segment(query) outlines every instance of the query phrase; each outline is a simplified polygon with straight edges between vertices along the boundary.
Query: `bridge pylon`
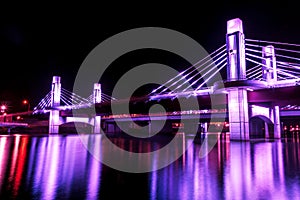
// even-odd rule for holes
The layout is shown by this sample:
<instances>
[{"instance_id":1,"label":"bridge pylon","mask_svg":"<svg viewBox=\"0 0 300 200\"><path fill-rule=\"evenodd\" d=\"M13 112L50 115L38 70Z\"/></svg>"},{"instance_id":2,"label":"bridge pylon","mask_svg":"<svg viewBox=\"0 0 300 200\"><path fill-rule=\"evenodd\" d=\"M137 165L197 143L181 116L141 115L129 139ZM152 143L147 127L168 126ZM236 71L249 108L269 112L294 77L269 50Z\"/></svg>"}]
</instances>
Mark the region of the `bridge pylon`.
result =
<instances>
[{"instance_id":1,"label":"bridge pylon","mask_svg":"<svg viewBox=\"0 0 300 200\"><path fill-rule=\"evenodd\" d=\"M228 62L227 69L227 82L242 81L246 79L246 70L245 47L245 42L243 30L243 26L242 21L238 18L227 21L227 33L226 37L227 53L227 58ZM228 109L230 134L230 138L234 140L249 140L249 122L248 109L247 92L247 88L241 87L234 87L226 89L228 93Z\"/></svg>"},{"instance_id":2,"label":"bridge pylon","mask_svg":"<svg viewBox=\"0 0 300 200\"><path fill-rule=\"evenodd\" d=\"M51 95L51 101L50 105L52 109L51 108L49 119L49 134L56 133L60 132L59 131L60 119L59 110L55 110L55 107L60 106L61 87L61 77L59 76L53 76L52 82Z\"/></svg>"},{"instance_id":3,"label":"bridge pylon","mask_svg":"<svg viewBox=\"0 0 300 200\"><path fill-rule=\"evenodd\" d=\"M275 50L274 46L270 45L268 45L264 47L263 46L262 51L262 77L269 87L273 87L276 84L277 80L277 70L276 61ZM271 114L269 117L274 124L274 138L281 138L281 132L280 117L279 106L277 105L271 105L269 109Z\"/></svg>"},{"instance_id":4,"label":"bridge pylon","mask_svg":"<svg viewBox=\"0 0 300 200\"><path fill-rule=\"evenodd\" d=\"M266 81L268 86L272 86L277 80L277 75L276 62L275 51L274 46L270 45L268 45L262 48L262 77L264 81Z\"/></svg>"},{"instance_id":5,"label":"bridge pylon","mask_svg":"<svg viewBox=\"0 0 300 200\"><path fill-rule=\"evenodd\" d=\"M230 140L240 140L245 141L250 140L251 130L252 132L255 125L250 123L250 119L256 116L260 116L264 117L265 121L266 138L270 137L269 132L274 132L274 138L281 138L281 131L279 107L278 105L269 104L265 105L255 105L253 104L249 105L248 100L248 90L253 90L253 88L262 88L275 86L277 82L277 73L275 51L273 46L269 45L262 48L262 81L255 81L247 80L246 75L245 38L244 37L242 21L238 18L227 21L227 28L226 42L227 48L227 78L225 86L225 89L228 94L228 111L230 135ZM273 130L268 130L268 123L273 123L271 129Z\"/></svg>"},{"instance_id":6,"label":"bridge pylon","mask_svg":"<svg viewBox=\"0 0 300 200\"><path fill-rule=\"evenodd\" d=\"M95 104L97 103L101 103L102 98L101 97L102 93L101 88L101 84L97 83L94 84L93 95L93 103ZM97 116L97 113L94 118L94 133L100 133L101 131L101 116Z\"/></svg>"}]
</instances>

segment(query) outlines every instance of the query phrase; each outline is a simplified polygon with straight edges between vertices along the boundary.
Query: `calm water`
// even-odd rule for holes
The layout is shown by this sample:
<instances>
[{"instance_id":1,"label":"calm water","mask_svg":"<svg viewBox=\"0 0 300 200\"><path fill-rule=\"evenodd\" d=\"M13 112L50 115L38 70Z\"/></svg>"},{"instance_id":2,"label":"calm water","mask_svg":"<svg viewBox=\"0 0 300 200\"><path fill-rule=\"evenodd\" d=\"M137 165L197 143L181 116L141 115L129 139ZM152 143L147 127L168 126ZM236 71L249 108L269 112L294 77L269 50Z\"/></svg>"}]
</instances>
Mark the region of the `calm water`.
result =
<instances>
[{"instance_id":1,"label":"calm water","mask_svg":"<svg viewBox=\"0 0 300 200\"><path fill-rule=\"evenodd\" d=\"M87 151L78 135L60 136L41 136L11 135L9 136L0 136L0 199L126 199L249 199L300 199L300 139L285 139L277 141L237 142L223 140L218 142L207 156L203 158L199 158L200 143L195 143L186 136L182 144L191 144L190 148L176 161L164 168L148 173L129 173L118 171L100 163ZM163 144L153 141L134 141L122 138L115 138L111 140L125 148L139 150L156 148ZM110 150L106 149L104 153L108 157ZM101 141L101 136L97 134L96 139Z\"/></svg>"}]
</instances>

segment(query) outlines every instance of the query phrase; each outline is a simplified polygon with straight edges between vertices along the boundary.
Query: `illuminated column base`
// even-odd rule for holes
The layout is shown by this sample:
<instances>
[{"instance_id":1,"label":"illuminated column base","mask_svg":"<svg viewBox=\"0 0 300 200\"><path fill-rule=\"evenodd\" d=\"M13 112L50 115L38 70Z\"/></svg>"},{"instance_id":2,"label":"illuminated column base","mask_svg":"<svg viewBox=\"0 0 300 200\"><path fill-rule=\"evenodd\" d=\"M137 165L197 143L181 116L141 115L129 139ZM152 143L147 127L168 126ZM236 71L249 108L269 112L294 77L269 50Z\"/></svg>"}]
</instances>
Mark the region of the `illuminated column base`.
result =
<instances>
[{"instance_id":1,"label":"illuminated column base","mask_svg":"<svg viewBox=\"0 0 300 200\"><path fill-rule=\"evenodd\" d=\"M229 117L230 139L232 140L249 140L249 122L248 109L247 94L247 90L245 89L240 89L236 88L238 89L233 89L228 91L228 107Z\"/></svg>"},{"instance_id":2,"label":"illuminated column base","mask_svg":"<svg viewBox=\"0 0 300 200\"><path fill-rule=\"evenodd\" d=\"M59 129L60 121L59 123L60 118L59 114L59 110L52 110L51 112L50 110L49 123L49 134L55 134L59 133Z\"/></svg>"},{"instance_id":3,"label":"illuminated column base","mask_svg":"<svg viewBox=\"0 0 300 200\"><path fill-rule=\"evenodd\" d=\"M201 123L202 133L207 133L207 122L203 122L205 123Z\"/></svg>"},{"instance_id":4,"label":"illuminated column base","mask_svg":"<svg viewBox=\"0 0 300 200\"><path fill-rule=\"evenodd\" d=\"M277 139L281 138L281 130L280 119L279 106L274 106L273 108L273 112L274 120L273 118L274 122L273 120L274 124L274 138L278 138Z\"/></svg>"},{"instance_id":5,"label":"illuminated column base","mask_svg":"<svg viewBox=\"0 0 300 200\"><path fill-rule=\"evenodd\" d=\"M94 119L94 133L101 133L101 116L95 116Z\"/></svg>"}]
</instances>

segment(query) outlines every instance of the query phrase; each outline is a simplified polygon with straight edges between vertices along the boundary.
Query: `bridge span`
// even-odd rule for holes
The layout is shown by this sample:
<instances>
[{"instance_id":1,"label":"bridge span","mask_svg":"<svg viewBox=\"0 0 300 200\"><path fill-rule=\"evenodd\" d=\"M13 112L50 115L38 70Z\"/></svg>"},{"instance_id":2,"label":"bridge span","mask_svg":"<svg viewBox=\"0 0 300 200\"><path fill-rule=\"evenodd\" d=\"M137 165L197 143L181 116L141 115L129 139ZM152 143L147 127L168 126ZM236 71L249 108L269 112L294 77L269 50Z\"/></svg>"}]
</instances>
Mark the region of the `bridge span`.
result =
<instances>
[{"instance_id":1,"label":"bridge span","mask_svg":"<svg viewBox=\"0 0 300 200\"><path fill-rule=\"evenodd\" d=\"M92 94L86 99L61 87L60 76L54 76L52 81L51 90L34 109L33 113L49 113L49 133L57 133L61 124L73 122L82 122L92 125L94 133L100 133L102 125L116 121L149 121L150 117L154 121L158 121L166 117L157 115L149 116L149 108L157 103L164 106L167 113L180 113L180 115L168 115L167 118L177 125L180 116L192 119L200 116L199 124L201 128L209 126L212 116L220 116L220 122L228 124L228 131L232 140L239 140L246 141L250 140L252 135L256 135L263 129L265 138L281 138L284 127L284 118L299 116L299 111L285 110L286 106L300 104L300 88L298 84L300 80L300 59L296 57L300 51L296 50L300 45L278 42L249 39L245 38L242 20L237 18L227 21L226 44L179 74L153 90L149 95L127 99L117 99L102 92L100 83L94 83ZM112 113L111 106L121 106L128 101L132 116L125 113ZM188 105L196 99L199 105L199 109L196 114L185 115L181 113L189 111ZM213 79L222 69L226 69L227 77L222 80ZM213 115L202 112L214 109L221 111ZM178 103L179 99L185 105L185 109L180 108ZM186 86L187 81L192 84ZM119 118L115 116L125 114Z\"/></svg>"}]
</instances>

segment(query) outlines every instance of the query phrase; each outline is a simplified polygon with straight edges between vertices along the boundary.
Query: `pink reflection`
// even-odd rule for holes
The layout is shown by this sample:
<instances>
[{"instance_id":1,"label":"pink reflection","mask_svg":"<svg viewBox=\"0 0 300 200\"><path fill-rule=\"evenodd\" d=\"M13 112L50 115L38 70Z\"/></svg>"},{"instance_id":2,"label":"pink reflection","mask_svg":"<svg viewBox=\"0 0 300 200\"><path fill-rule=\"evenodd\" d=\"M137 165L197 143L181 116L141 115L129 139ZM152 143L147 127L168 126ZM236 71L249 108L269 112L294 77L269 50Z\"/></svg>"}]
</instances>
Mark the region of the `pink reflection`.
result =
<instances>
[{"instance_id":1,"label":"pink reflection","mask_svg":"<svg viewBox=\"0 0 300 200\"><path fill-rule=\"evenodd\" d=\"M12 157L12 161L10 162L12 162L10 170L10 173L9 177L13 178L9 181L11 182L10 186L13 186L14 185L14 181L16 169L17 158L18 156L18 151L20 140L20 135L16 135L14 139L15 139L14 142L14 147ZM13 189L15 189L16 188L12 188L12 189L14 192L15 197L17 195L17 191Z\"/></svg>"},{"instance_id":2,"label":"pink reflection","mask_svg":"<svg viewBox=\"0 0 300 200\"><path fill-rule=\"evenodd\" d=\"M200 162L195 162L195 156L194 151L189 150L188 153L188 157L191 159L188 159L192 162L189 162L189 166L193 166L194 167L190 170L194 172L193 181L193 195L194 199L195 199L199 198L204 191L203 192L204 187L201 185L204 184L200 182L201 172L201 167L199 163ZM205 157L200 160L207 160L207 157ZM194 165L193 163L194 161Z\"/></svg>"},{"instance_id":3,"label":"pink reflection","mask_svg":"<svg viewBox=\"0 0 300 200\"><path fill-rule=\"evenodd\" d=\"M13 177L15 170L16 163L18 154L18 150L20 141L20 135L16 135L15 138L14 143L14 147L12 157L12 166L10 172L10 177Z\"/></svg>"},{"instance_id":4,"label":"pink reflection","mask_svg":"<svg viewBox=\"0 0 300 200\"><path fill-rule=\"evenodd\" d=\"M3 181L5 176L5 174L7 163L7 154L5 146L6 146L7 142L7 137L0 137L0 188L2 188Z\"/></svg>"},{"instance_id":5,"label":"pink reflection","mask_svg":"<svg viewBox=\"0 0 300 200\"><path fill-rule=\"evenodd\" d=\"M19 187L21 183L22 176L24 172L24 167L26 163L27 153L28 137L22 137L18 153L17 165L15 173L14 185L13 189L15 194L17 194L19 189Z\"/></svg>"}]
</instances>

